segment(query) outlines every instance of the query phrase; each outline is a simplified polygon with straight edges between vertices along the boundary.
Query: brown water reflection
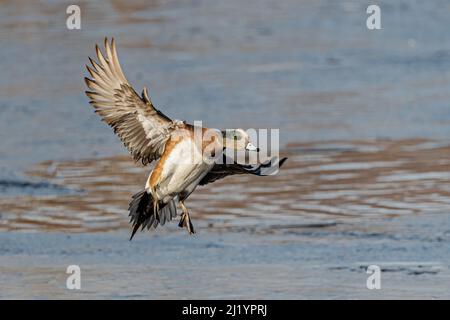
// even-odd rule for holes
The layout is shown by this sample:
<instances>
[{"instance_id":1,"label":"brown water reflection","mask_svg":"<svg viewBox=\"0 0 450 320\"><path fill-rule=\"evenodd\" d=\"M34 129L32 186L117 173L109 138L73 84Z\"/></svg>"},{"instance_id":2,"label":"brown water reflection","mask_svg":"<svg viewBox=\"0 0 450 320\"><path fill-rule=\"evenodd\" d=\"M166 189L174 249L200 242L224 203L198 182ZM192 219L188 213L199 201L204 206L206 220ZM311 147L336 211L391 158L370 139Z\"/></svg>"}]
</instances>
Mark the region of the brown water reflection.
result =
<instances>
[{"instance_id":1,"label":"brown water reflection","mask_svg":"<svg viewBox=\"0 0 450 320\"><path fill-rule=\"evenodd\" d=\"M246 176L233 176L199 189L187 201L201 232L205 227L225 231L229 229L262 232L272 232L291 230L295 228L333 227L343 223L357 223L363 220L389 216L420 214L431 212L450 212L450 147L437 141L415 140L384 141L332 141L320 143L308 143L290 144L284 152L290 159L277 176L265 178ZM30 176L80 191L69 195L58 195L0 198L2 216L0 230L23 230L89 232L109 231L128 227L127 207L130 196L141 188L150 169L135 164L128 156L61 162L46 161L41 163L28 172Z\"/></svg>"}]
</instances>

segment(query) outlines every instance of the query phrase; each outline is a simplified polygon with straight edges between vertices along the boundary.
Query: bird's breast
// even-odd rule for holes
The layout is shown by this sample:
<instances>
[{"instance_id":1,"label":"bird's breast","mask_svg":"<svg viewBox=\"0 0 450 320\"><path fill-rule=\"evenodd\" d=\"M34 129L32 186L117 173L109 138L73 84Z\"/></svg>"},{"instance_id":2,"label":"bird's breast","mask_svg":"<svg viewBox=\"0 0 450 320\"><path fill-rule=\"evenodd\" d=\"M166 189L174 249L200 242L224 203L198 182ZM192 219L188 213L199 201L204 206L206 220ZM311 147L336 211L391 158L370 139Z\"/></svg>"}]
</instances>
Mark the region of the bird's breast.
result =
<instances>
[{"instance_id":1,"label":"bird's breast","mask_svg":"<svg viewBox=\"0 0 450 320\"><path fill-rule=\"evenodd\" d=\"M204 162L202 155L201 149L196 146L193 140L187 138L182 140L174 145L169 145L170 149L165 150L164 154L158 162L151 174L149 181L152 188L156 193L157 198L165 202L169 200L173 197L181 193L191 193L195 188L203 176L210 170L212 165Z\"/></svg>"}]
</instances>

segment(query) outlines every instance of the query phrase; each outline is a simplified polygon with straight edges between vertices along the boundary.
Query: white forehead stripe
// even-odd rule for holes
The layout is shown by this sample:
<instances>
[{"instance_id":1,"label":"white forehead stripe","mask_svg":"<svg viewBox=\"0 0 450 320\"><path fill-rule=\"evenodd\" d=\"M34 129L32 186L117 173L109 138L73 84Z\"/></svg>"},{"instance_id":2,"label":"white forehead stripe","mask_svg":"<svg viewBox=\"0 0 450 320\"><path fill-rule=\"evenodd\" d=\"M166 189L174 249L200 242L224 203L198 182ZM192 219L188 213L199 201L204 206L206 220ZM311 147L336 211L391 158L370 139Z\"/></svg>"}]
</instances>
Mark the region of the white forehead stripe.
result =
<instances>
[{"instance_id":1,"label":"white forehead stripe","mask_svg":"<svg viewBox=\"0 0 450 320\"><path fill-rule=\"evenodd\" d=\"M257 146L256 148L252 143L249 142L246 147L246 150L253 151L257 150Z\"/></svg>"}]
</instances>

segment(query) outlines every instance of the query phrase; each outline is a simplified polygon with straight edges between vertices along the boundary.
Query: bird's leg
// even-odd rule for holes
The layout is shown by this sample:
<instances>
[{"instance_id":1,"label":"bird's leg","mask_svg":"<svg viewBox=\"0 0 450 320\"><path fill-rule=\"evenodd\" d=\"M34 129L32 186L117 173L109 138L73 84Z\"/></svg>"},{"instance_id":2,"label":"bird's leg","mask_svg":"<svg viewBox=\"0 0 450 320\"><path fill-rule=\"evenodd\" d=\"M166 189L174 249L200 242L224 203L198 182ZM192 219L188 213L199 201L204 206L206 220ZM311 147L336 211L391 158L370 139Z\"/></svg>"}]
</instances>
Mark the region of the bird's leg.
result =
<instances>
[{"instance_id":1,"label":"bird's leg","mask_svg":"<svg viewBox=\"0 0 450 320\"><path fill-rule=\"evenodd\" d=\"M195 232L194 228L191 221L188 209L186 207L182 201L180 201L180 205L182 209L183 213L182 213L180 221L178 226L182 228L185 227L187 228L189 234L194 234Z\"/></svg>"},{"instance_id":2,"label":"bird's leg","mask_svg":"<svg viewBox=\"0 0 450 320\"><path fill-rule=\"evenodd\" d=\"M153 196L153 214L155 215L155 219L159 222L160 222L159 209L159 201L156 195L156 188L158 188L158 186L157 184L154 188L150 187L150 192Z\"/></svg>"}]
</instances>

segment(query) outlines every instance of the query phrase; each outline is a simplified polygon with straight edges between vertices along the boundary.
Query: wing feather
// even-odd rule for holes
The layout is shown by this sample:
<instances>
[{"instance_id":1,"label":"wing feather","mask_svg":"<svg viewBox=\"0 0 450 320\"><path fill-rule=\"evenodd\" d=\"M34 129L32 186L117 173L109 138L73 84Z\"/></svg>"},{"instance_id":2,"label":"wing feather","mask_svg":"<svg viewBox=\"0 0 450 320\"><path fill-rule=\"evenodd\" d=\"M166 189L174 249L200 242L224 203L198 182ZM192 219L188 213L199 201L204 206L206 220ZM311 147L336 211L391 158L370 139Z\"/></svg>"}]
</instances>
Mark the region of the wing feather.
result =
<instances>
[{"instance_id":1,"label":"wing feather","mask_svg":"<svg viewBox=\"0 0 450 320\"><path fill-rule=\"evenodd\" d=\"M173 121L152 105L145 87L141 98L136 92L125 77L119 62L114 38L109 45L109 41L105 37L105 54L102 53L98 45L96 45L96 53L98 62L89 58L91 65L87 69L91 78L85 78L86 85L90 89L85 93L90 99L90 103L105 122L113 128L115 133L119 136L124 144L129 150L135 160L141 160L144 165L161 157L165 145L176 125Z\"/></svg>"},{"instance_id":2,"label":"wing feather","mask_svg":"<svg viewBox=\"0 0 450 320\"><path fill-rule=\"evenodd\" d=\"M274 174L284 163L288 158L284 158L277 162L277 158L275 157L264 163L256 165L247 165L239 164L235 162L227 161L223 161L223 164L215 164L214 166L208 173L200 182L199 185L205 185L226 177L231 175L240 174L251 174L259 176L266 176Z\"/></svg>"}]
</instances>

